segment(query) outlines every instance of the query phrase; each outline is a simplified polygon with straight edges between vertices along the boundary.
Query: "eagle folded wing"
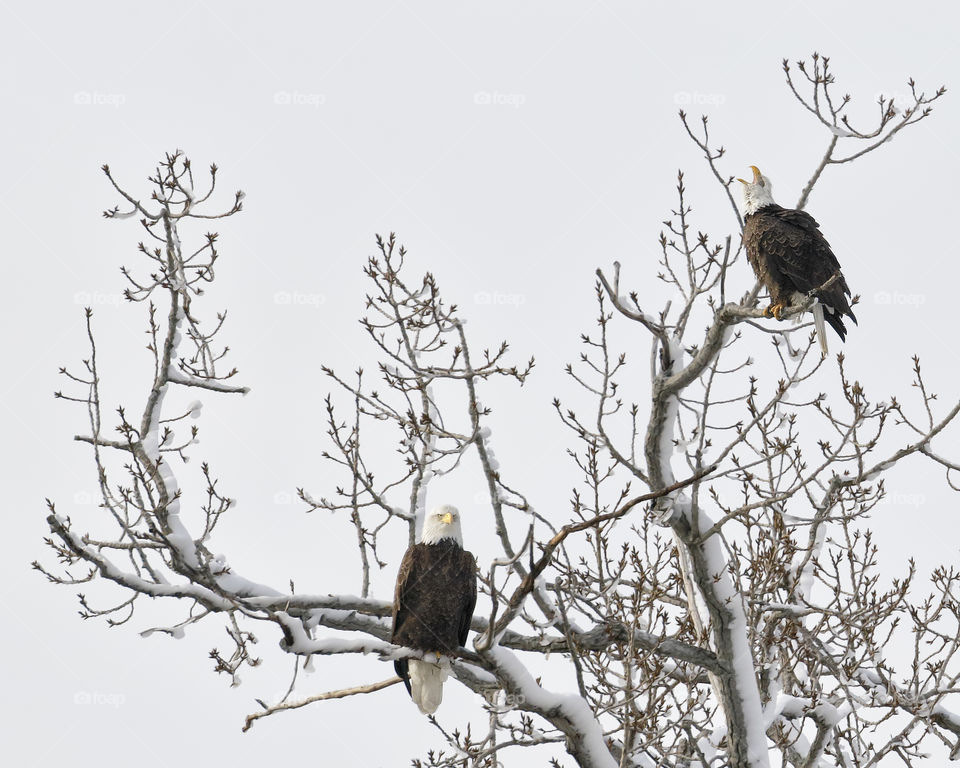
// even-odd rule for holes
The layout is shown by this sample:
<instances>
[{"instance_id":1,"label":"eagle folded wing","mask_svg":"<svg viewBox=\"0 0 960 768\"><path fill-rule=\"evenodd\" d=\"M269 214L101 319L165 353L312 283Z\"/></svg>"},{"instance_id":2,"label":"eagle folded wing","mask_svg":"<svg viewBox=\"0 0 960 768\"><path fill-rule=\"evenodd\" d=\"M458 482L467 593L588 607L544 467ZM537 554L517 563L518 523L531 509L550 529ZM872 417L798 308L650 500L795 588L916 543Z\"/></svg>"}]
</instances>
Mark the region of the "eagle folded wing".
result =
<instances>
[{"instance_id":1,"label":"eagle folded wing","mask_svg":"<svg viewBox=\"0 0 960 768\"><path fill-rule=\"evenodd\" d=\"M461 615L458 636L460 646L465 646L468 636L472 619L476 604L477 596L476 578L474 573L475 567L475 562L473 556L468 552L464 552L464 567L467 571L464 581L468 582L472 585L472 589L467 593L464 606Z\"/></svg>"},{"instance_id":2,"label":"eagle folded wing","mask_svg":"<svg viewBox=\"0 0 960 768\"><path fill-rule=\"evenodd\" d=\"M761 251L772 262L771 266L789 278L798 291L806 293L820 287L830 279L840 266L812 216L801 211L783 210L771 216L771 224L762 234L760 240Z\"/></svg>"},{"instance_id":3,"label":"eagle folded wing","mask_svg":"<svg viewBox=\"0 0 960 768\"><path fill-rule=\"evenodd\" d=\"M406 617L406 604L404 598L407 584L410 578L414 563L414 551L411 547L405 552L398 570L392 613L392 633L394 637Z\"/></svg>"},{"instance_id":4,"label":"eagle folded wing","mask_svg":"<svg viewBox=\"0 0 960 768\"><path fill-rule=\"evenodd\" d=\"M414 570L415 560L415 549L411 547L405 553L401 561L396 582L392 614L392 627L391 640L395 642L400 631L408 616L408 609L406 599L407 586L411 581L411 577ZM408 660L404 658L394 660L394 667L397 674L403 681L408 693L411 691L408 668Z\"/></svg>"},{"instance_id":5,"label":"eagle folded wing","mask_svg":"<svg viewBox=\"0 0 960 768\"><path fill-rule=\"evenodd\" d=\"M840 265L815 219L804 211L782 209L771 216L773 223L760 237L760 246L774 270L789 278L799 293L817 292L818 301L833 312L848 316L857 323L846 297L851 294L842 273L825 289L817 291L840 271Z\"/></svg>"}]
</instances>

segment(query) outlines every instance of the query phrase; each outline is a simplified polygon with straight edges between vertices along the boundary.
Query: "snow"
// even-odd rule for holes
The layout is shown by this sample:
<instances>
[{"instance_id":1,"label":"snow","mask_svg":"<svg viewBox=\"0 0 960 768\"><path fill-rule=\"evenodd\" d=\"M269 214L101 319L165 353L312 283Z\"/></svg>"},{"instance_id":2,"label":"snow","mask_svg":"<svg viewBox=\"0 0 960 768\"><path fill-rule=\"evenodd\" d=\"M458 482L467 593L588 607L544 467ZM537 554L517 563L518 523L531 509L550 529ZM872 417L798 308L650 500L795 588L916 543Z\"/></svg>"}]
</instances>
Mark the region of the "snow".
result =
<instances>
[{"instance_id":1,"label":"snow","mask_svg":"<svg viewBox=\"0 0 960 768\"><path fill-rule=\"evenodd\" d=\"M500 465L495 457L495 453L490 441L492 430L488 427L482 427L479 431L479 436L485 452L487 456L488 464L491 470L495 472L499 471ZM479 409L479 400L478 407Z\"/></svg>"},{"instance_id":2,"label":"snow","mask_svg":"<svg viewBox=\"0 0 960 768\"><path fill-rule=\"evenodd\" d=\"M872 670L860 668L852 676L873 693L875 705L880 706L885 706L892 702L893 698L887 690L885 685L878 674Z\"/></svg>"},{"instance_id":3,"label":"snow","mask_svg":"<svg viewBox=\"0 0 960 768\"><path fill-rule=\"evenodd\" d=\"M241 597L253 596L257 596L261 597L268 596L278 597L284 594L268 586L251 581L233 572L226 573L220 572L215 575L217 584L226 591Z\"/></svg>"},{"instance_id":4,"label":"snow","mask_svg":"<svg viewBox=\"0 0 960 768\"><path fill-rule=\"evenodd\" d=\"M171 382L188 386L202 387L209 390L220 392L228 392L232 393L240 391L246 396L247 390L238 390L232 385L212 379L201 378L185 374L176 367L174 363L171 363L167 372L167 378ZM198 417L199 413L196 415L191 414L194 418Z\"/></svg>"},{"instance_id":5,"label":"snow","mask_svg":"<svg viewBox=\"0 0 960 768\"><path fill-rule=\"evenodd\" d=\"M424 471L421 479L416 498L416 506L415 510L417 539L419 542L422 531L426 512L427 491L429 483L435 474L429 469Z\"/></svg>"},{"instance_id":6,"label":"snow","mask_svg":"<svg viewBox=\"0 0 960 768\"><path fill-rule=\"evenodd\" d=\"M778 703L779 713L793 717L801 717L809 705L809 700L794 696L785 694L781 694L778 698Z\"/></svg>"},{"instance_id":7,"label":"snow","mask_svg":"<svg viewBox=\"0 0 960 768\"><path fill-rule=\"evenodd\" d=\"M714 744L707 737L703 737L698 741L697 745L707 761L707 764L712 766L714 764L714 760L717 755L718 751Z\"/></svg>"},{"instance_id":8,"label":"snow","mask_svg":"<svg viewBox=\"0 0 960 768\"><path fill-rule=\"evenodd\" d=\"M164 383L154 404L148 431L142 442L144 450L152 461L156 464L161 483L168 501L166 508L166 521L169 531L166 536L167 540L184 562L190 567L199 570L200 563L194 542L179 516L180 505L178 495L179 487L175 476L168 462L161 460L160 445L160 421L163 403L170 383ZM178 330L174 334L171 359L176 358L176 345L180 337ZM185 317L181 307L177 312L176 326L177 330Z\"/></svg>"},{"instance_id":9,"label":"snow","mask_svg":"<svg viewBox=\"0 0 960 768\"><path fill-rule=\"evenodd\" d=\"M357 634L348 636L336 637L310 638L301 620L281 611L276 615L293 640L286 649L291 652L302 655L318 654L323 655L346 653L377 653L383 656L389 656L399 650L404 650L378 639Z\"/></svg>"},{"instance_id":10,"label":"snow","mask_svg":"<svg viewBox=\"0 0 960 768\"><path fill-rule=\"evenodd\" d=\"M666 411L660 435L659 447L660 455L662 478L665 485L671 485L676 481L671 462L674 452L675 428L677 423L679 410L679 399L677 395L672 395L667 398L665 403ZM680 340L676 337L670 337L669 342L668 354L673 362L673 370L677 371L682 367L683 349Z\"/></svg>"},{"instance_id":11,"label":"snow","mask_svg":"<svg viewBox=\"0 0 960 768\"><path fill-rule=\"evenodd\" d=\"M820 722L826 726L832 728L838 724L843 718L842 711L828 702L822 702L812 710L813 716Z\"/></svg>"},{"instance_id":12,"label":"snow","mask_svg":"<svg viewBox=\"0 0 960 768\"><path fill-rule=\"evenodd\" d=\"M183 639L185 632L183 626L174 626L176 627L164 628L155 628L144 630L139 633L141 637L145 638L149 637L156 632L160 631L170 635L173 639Z\"/></svg>"},{"instance_id":13,"label":"snow","mask_svg":"<svg viewBox=\"0 0 960 768\"><path fill-rule=\"evenodd\" d=\"M896 463L893 461L879 462L874 469L863 478L868 482L874 482L879 476L879 475L893 467Z\"/></svg>"},{"instance_id":14,"label":"snow","mask_svg":"<svg viewBox=\"0 0 960 768\"><path fill-rule=\"evenodd\" d=\"M789 614L797 617L801 617L807 614L807 611L795 604L790 604L774 602L765 603L764 610L771 611L775 611Z\"/></svg>"},{"instance_id":15,"label":"snow","mask_svg":"<svg viewBox=\"0 0 960 768\"><path fill-rule=\"evenodd\" d=\"M811 598L814 582L814 571L817 564L826 538L827 526L821 523L818 527L812 550L809 554L809 558L804 567L803 562L808 553L801 551L795 555L793 567L797 578L798 599L809 604L813 604Z\"/></svg>"},{"instance_id":16,"label":"snow","mask_svg":"<svg viewBox=\"0 0 960 768\"><path fill-rule=\"evenodd\" d=\"M942 703L937 703L932 709L932 714L939 715L955 726L960 727L960 717L954 712L945 708Z\"/></svg>"},{"instance_id":17,"label":"snow","mask_svg":"<svg viewBox=\"0 0 960 768\"><path fill-rule=\"evenodd\" d=\"M732 668L736 686L741 702L747 739L748 763L756 768L766 768L769 764L768 748L761 703L756 680L753 657L748 638L746 618L741 596L735 588L722 549L720 536L711 536L703 542L703 552L710 572L714 575L713 590L716 596L724 605L731 617L729 623L729 635L733 648ZM714 523L702 509L699 513L699 530L708 530Z\"/></svg>"},{"instance_id":18,"label":"snow","mask_svg":"<svg viewBox=\"0 0 960 768\"><path fill-rule=\"evenodd\" d=\"M380 618L359 614L355 609L338 609L324 608L310 611L303 623L309 631L318 627L321 623L335 625L336 623L345 624L349 622L361 629L365 628L369 630L376 628L389 632L391 624L390 618Z\"/></svg>"},{"instance_id":19,"label":"snow","mask_svg":"<svg viewBox=\"0 0 960 768\"><path fill-rule=\"evenodd\" d=\"M347 610L362 609L375 613L389 614L391 606L390 602L358 597L353 595L345 594L299 594L297 595L286 595L290 600L290 604L302 607L315 607L325 609L340 609ZM247 602L255 606L269 605L276 603L275 597L262 596L248 599Z\"/></svg>"},{"instance_id":20,"label":"snow","mask_svg":"<svg viewBox=\"0 0 960 768\"><path fill-rule=\"evenodd\" d=\"M855 135L853 133L838 126L831 126L830 130L832 134L838 137L851 137Z\"/></svg>"},{"instance_id":21,"label":"snow","mask_svg":"<svg viewBox=\"0 0 960 768\"><path fill-rule=\"evenodd\" d=\"M546 616L546 622L535 624L540 629L545 629L556 624L559 621L560 613L555 604L552 596L547 589L546 583L543 577L538 577L535 581L535 590L543 604L548 606L552 612L552 616ZM576 632L584 631L577 625L575 621L570 620L571 629Z\"/></svg>"},{"instance_id":22,"label":"snow","mask_svg":"<svg viewBox=\"0 0 960 768\"><path fill-rule=\"evenodd\" d=\"M658 321L656 317L649 315L641 310L637 305L637 303L629 294L618 294L617 299L618 304L627 309L632 315L637 316L640 321L649 325L656 325Z\"/></svg>"},{"instance_id":23,"label":"snow","mask_svg":"<svg viewBox=\"0 0 960 768\"><path fill-rule=\"evenodd\" d=\"M416 498L415 519L415 533L419 541L426 511L427 495L427 489L429 482L434 476L434 472L425 468ZM442 421L436 407L432 387L429 383L426 387L426 396L428 407L428 413L431 424L440 424ZM436 442L436 434L430 429L424 448L424 462L428 464L433 455Z\"/></svg>"},{"instance_id":24,"label":"snow","mask_svg":"<svg viewBox=\"0 0 960 768\"><path fill-rule=\"evenodd\" d=\"M493 658L499 671L524 698L525 708L531 707L540 712L558 711L574 725L580 737L583 750L588 754L592 765L616 768L617 764L607 747L602 729L586 701L577 694L560 694L551 692L541 687L514 653L500 646L495 646L488 652Z\"/></svg>"}]
</instances>

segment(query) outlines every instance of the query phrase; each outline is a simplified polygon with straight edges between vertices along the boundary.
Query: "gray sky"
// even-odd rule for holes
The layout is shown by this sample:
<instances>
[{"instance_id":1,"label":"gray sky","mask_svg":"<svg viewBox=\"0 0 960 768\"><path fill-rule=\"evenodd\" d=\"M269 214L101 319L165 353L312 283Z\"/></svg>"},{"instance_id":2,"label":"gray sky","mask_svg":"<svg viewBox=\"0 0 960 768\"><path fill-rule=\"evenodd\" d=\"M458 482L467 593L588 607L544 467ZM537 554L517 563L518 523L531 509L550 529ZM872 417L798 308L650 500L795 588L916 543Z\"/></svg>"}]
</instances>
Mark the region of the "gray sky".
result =
<instances>
[{"instance_id":1,"label":"gray sky","mask_svg":"<svg viewBox=\"0 0 960 768\"><path fill-rule=\"evenodd\" d=\"M679 105L710 115L712 134L728 148L723 171L742 176L755 163L773 180L779 203L793 205L830 137L787 93L779 63L818 51L831 55L840 90L856 97L852 116L872 121L877 93L906 93L909 75L926 91L957 84L956 11L938 3L873 3L867 11L834 3L629 4L599 3L387 3L286 5L169 2L149 10L131 3L0 5L4 160L0 200L7 283L3 418L7 546L0 565L0 607L5 617L0 723L5 751L24 765L47 766L66 755L76 768L119 763L102 755L138 753L144 767L208 761L243 766L294 756L360 766L403 764L441 742L400 689L280 715L241 735L242 716L283 689L289 665L265 630L258 651L269 663L234 690L212 673L207 651L225 638L214 621L178 641L136 632L179 616L172 605L148 605L121 629L79 620L74 589L50 586L28 566L36 557L55 565L42 545L46 496L76 520L93 520L95 479L89 453L70 438L85 427L79 409L52 400L58 367L86 357L81 306L93 303L110 404L140 402L149 368L141 308L119 304L120 264L136 265L137 224L106 221L99 214L117 202L99 168L105 162L131 190L146 190L145 178L165 151L182 147L198 169L216 161L225 204L236 187L248 193L243 214L221 224L219 273L206 308L231 310L225 335L251 394L244 399L206 396L195 462L209 460L238 505L214 543L245 576L283 588L291 577L307 592L358 592L350 529L285 501L298 485L323 494L336 482L323 463L323 361L345 371L375 360L357 324L365 289L361 270L377 232L397 231L418 271L433 270L448 299L461 304L477 347L509 336L518 359L536 354L538 369L523 390L494 386L485 399L496 409L493 441L503 468L521 481L537 507L562 521L568 490L556 484L565 438L549 404L553 396L571 394L561 366L578 355L577 334L593 322L593 270L619 259L628 282L655 308L668 296L655 280L658 231L673 206L676 169L685 168L697 225L719 239L730 231L731 213L675 117ZM910 392L910 354L917 353L942 401L956 400L955 309L958 103L949 93L928 120L855 165L829 168L809 202L862 301L846 348L850 369L877 396ZM955 507L935 473L912 467L893 476L894 501L878 510L875 528L897 572L910 554L925 568L958 555L952 537L928 532L956 526ZM374 658L318 660L302 694L382 679L391 671ZM466 540L483 544L483 520L470 518L478 487L450 479L431 491L462 507ZM441 714L451 727L481 715L476 701L450 684ZM400 548L376 583L378 597L388 598ZM95 583L83 591L103 605L116 592ZM956 457L960 438L953 432L939 447ZM737 291L753 285L745 264Z\"/></svg>"}]
</instances>

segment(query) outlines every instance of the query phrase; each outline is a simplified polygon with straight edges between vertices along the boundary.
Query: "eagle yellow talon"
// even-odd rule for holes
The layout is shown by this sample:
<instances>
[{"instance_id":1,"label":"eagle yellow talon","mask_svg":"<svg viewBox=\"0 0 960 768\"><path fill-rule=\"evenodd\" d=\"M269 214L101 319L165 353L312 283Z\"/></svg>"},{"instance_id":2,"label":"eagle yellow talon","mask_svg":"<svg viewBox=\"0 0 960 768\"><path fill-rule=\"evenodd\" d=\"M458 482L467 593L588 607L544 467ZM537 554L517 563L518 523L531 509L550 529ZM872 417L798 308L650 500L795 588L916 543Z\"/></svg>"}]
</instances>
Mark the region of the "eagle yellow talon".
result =
<instances>
[{"instance_id":1,"label":"eagle yellow talon","mask_svg":"<svg viewBox=\"0 0 960 768\"><path fill-rule=\"evenodd\" d=\"M784 309L783 304L777 303L776 304L772 304L765 308L763 313L765 317L773 317L778 321L782 319L781 316Z\"/></svg>"}]
</instances>

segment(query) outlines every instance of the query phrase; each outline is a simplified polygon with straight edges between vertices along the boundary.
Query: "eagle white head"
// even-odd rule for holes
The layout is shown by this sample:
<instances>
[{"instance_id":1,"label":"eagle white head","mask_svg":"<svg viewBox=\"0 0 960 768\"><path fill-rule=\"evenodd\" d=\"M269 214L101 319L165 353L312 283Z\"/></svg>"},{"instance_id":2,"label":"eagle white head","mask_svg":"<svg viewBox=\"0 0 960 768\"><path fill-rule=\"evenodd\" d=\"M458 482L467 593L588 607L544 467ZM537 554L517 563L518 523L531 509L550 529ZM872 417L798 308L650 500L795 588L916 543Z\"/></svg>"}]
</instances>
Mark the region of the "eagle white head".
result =
<instances>
[{"instance_id":1,"label":"eagle white head","mask_svg":"<svg viewBox=\"0 0 960 768\"><path fill-rule=\"evenodd\" d=\"M452 539L462 546L463 542L459 511L452 505L441 505L433 509L424 519L420 542L424 544L434 544L443 539Z\"/></svg>"},{"instance_id":2,"label":"eagle white head","mask_svg":"<svg viewBox=\"0 0 960 768\"><path fill-rule=\"evenodd\" d=\"M736 179L743 184L744 215L749 215L768 205L774 204L772 193L772 185L768 178L762 175L759 169L755 166L750 166L753 173L753 181L749 182L741 178Z\"/></svg>"}]
</instances>

